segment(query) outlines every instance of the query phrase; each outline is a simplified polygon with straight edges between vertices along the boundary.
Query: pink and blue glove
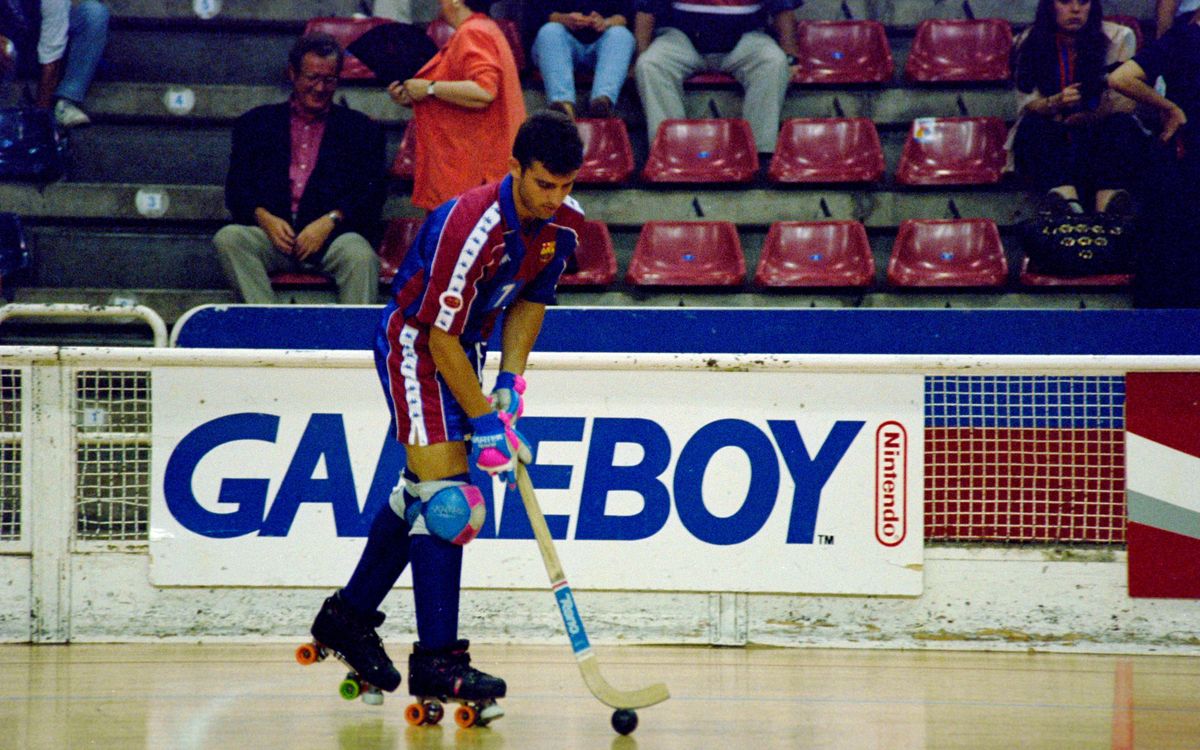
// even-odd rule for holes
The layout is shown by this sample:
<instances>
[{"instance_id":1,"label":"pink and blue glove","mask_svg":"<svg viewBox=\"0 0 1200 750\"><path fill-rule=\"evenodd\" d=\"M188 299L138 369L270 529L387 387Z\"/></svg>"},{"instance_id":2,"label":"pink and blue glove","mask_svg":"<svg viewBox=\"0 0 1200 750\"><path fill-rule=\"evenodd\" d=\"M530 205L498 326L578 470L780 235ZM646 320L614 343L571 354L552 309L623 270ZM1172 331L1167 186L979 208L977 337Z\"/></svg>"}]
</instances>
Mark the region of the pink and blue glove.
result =
<instances>
[{"instance_id":1,"label":"pink and blue glove","mask_svg":"<svg viewBox=\"0 0 1200 750\"><path fill-rule=\"evenodd\" d=\"M490 475L501 474L509 485L515 484L514 472L517 461L527 464L532 463L533 458L527 442L512 425L513 418L507 412L493 412L470 420L474 430L471 440L471 450L470 459L473 464Z\"/></svg>"},{"instance_id":2,"label":"pink and blue glove","mask_svg":"<svg viewBox=\"0 0 1200 750\"><path fill-rule=\"evenodd\" d=\"M510 415L514 421L522 415L524 406L523 395L526 389L526 381L522 376L506 371L501 371L498 375L489 401L495 409Z\"/></svg>"}]
</instances>

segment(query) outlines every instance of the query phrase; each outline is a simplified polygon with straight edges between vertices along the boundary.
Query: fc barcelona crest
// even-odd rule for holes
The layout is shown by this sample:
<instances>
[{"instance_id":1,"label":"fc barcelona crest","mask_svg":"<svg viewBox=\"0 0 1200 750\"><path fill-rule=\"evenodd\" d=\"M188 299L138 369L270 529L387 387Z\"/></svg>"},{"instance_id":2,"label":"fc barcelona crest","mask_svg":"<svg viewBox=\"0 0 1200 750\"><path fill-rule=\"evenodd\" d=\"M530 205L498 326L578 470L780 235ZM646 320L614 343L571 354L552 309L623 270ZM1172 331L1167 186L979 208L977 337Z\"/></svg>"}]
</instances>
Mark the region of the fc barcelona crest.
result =
<instances>
[{"instance_id":1,"label":"fc barcelona crest","mask_svg":"<svg viewBox=\"0 0 1200 750\"><path fill-rule=\"evenodd\" d=\"M556 251L556 241L553 240L541 243L539 251L539 257L541 262L548 262L554 255Z\"/></svg>"}]
</instances>

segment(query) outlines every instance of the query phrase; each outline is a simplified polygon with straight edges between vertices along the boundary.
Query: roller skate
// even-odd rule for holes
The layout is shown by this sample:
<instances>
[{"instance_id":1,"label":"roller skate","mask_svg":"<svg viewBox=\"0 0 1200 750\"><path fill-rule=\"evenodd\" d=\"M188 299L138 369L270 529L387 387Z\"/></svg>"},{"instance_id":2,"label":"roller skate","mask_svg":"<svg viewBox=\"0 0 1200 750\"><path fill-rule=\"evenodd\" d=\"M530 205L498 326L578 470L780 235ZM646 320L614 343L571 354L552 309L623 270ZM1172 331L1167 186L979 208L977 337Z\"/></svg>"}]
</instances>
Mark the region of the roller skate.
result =
<instances>
[{"instance_id":1,"label":"roller skate","mask_svg":"<svg viewBox=\"0 0 1200 750\"><path fill-rule=\"evenodd\" d=\"M409 659L409 689L416 701L405 710L405 717L410 725L437 724L443 716L443 703L453 700L459 704L454 716L456 724L464 729L474 726L483 727L504 715L504 710L495 702L506 695L506 683L502 679L489 675L470 666L469 644L468 640L458 640L449 647L441 650L429 650L416 643Z\"/></svg>"},{"instance_id":2,"label":"roller skate","mask_svg":"<svg viewBox=\"0 0 1200 750\"><path fill-rule=\"evenodd\" d=\"M383 691L394 691L400 685L401 677L386 653L375 629L384 621L384 614L378 611L365 618L354 611L344 602L339 592L326 599L311 628L314 641L296 648L296 660L303 665L313 664L332 655L351 670L339 685L339 692L344 699L353 700L361 696L364 702L373 705L383 704Z\"/></svg>"}]
</instances>

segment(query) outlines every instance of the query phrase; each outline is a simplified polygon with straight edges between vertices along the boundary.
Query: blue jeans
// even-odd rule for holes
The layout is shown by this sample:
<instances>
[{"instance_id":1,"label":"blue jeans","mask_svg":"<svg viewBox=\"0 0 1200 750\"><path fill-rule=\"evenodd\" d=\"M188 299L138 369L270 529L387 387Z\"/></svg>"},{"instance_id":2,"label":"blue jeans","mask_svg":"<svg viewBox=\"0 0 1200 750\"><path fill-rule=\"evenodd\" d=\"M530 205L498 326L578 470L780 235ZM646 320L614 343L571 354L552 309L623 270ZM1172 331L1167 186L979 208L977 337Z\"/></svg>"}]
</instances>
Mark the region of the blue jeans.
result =
<instances>
[{"instance_id":1,"label":"blue jeans","mask_svg":"<svg viewBox=\"0 0 1200 750\"><path fill-rule=\"evenodd\" d=\"M57 97L79 103L83 102L105 48L110 14L109 8L97 0L84 0L70 9L67 53L63 77L55 93Z\"/></svg>"},{"instance_id":2,"label":"blue jeans","mask_svg":"<svg viewBox=\"0 0 1200 750\"><path fill-rule=\"evenodd\" d=\"M548 101L574 103L576 99L574 72L576 63L594 71L591 99L606 97L615 104L627 75L635 46L633 34L625 26L611 26L592 44L583 44L562 24L550 22L540 28L532 48L532 56L543 77Z\"/></svg>"}]
</instances>

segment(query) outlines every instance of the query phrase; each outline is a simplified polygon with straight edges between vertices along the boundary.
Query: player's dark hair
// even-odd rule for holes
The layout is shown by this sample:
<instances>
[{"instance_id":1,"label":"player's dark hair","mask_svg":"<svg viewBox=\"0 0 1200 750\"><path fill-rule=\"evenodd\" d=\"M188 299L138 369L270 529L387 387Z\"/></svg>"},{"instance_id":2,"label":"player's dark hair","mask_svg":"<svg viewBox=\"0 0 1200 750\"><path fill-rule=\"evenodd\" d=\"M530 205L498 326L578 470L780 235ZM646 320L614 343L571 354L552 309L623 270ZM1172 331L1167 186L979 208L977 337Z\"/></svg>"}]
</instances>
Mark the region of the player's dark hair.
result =
<instances>
[{"instance_id":1,"label":"player's dark hair","mask_svg":"<svg viewBox=\"0 0 1200 750\"><path fill-rule=\"evenodd\" d=\"M314 32L301 37L295 42L288 55L289 66L295 72L299 72L305 55L312 53L322 58L337 56L337 70L340 75L344 60L344 50L337 40L330 34L322 32Z\"/></svg>"},{"instance_id":2,"label":"player's dark hair","mask_svg":"<svg viewBox=\"0 0 1200 750\"><path fill-rule=\"evenodd\" d=\"M528 169L535 162L541 162L552 175L564 175L579 170L583 160L583 143L575 123L568 115L556 111L544 110L531 115L521 126L516 136L513 147L513 157L517 159L522 169Z\"/></svg>"},{"instance_id":3,"label":"player's dark hair","mask_svg":"<svg viewBox=\"0 0 1200 750\"><path fill-rule=\"evenodd\" d=\"M1035 13L1035 19L1026 38L1017 51L1015 65L1015 83L1020 92L1030 93L1036 90L1045 97L1059 93L1063 87L1060 79L1058 51L1056 37L1058 30L1055 18L1054 0L1040 0ZM1109 40L1102 30L1103 11L1102 0L1090 0L1088 16L1084 25L1076 35L1076 60L1074 82L1081 84L1081 93L1085 101L1097 99L1104 87L1105 61Z\"/></svg>"}]
</instances>

